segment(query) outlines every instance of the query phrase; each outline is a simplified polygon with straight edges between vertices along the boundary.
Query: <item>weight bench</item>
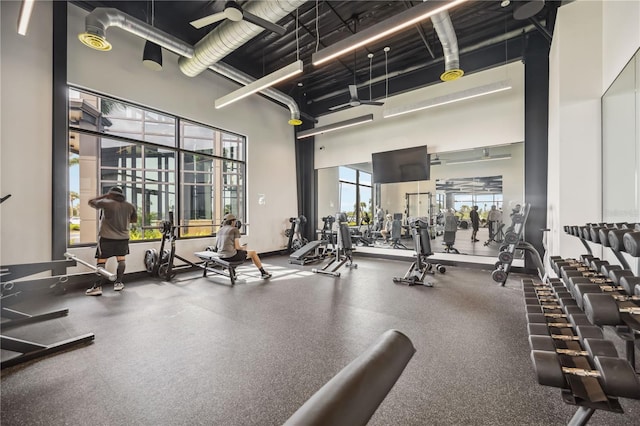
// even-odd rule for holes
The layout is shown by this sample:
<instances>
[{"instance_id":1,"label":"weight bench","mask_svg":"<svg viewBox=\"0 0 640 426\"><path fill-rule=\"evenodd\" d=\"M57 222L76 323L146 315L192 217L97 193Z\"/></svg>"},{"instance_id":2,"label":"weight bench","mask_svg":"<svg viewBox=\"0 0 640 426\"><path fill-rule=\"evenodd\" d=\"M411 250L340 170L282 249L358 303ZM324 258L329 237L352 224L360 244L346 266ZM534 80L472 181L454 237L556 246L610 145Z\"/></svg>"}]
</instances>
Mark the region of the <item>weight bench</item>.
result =
<instances>
[{"instance_id":1,"label":"weight bench","mask_svg":"<svg viewBox=\"0 0 640 426\"><path fill-rule=\"evenodd\" d=\"M197 265L203 269L203 277L207 277L207 272L210 272L230 278L231 285L235 285L235 283L237 276L236 268L244 263L244 261L229 262L221 259L219 254L217 252L207 250L207 251L197 252L193 253L205 263Z\"/></svg>"}]
</instances>

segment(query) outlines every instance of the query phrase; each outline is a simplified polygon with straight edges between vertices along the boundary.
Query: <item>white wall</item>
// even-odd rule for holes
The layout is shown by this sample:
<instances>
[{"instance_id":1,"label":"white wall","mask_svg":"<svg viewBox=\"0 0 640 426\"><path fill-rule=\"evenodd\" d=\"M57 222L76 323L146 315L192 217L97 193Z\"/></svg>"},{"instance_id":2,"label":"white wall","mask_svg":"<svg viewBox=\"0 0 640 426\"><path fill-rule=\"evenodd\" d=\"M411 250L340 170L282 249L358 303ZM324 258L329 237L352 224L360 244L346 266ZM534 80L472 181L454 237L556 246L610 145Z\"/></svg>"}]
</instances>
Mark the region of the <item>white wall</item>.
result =
<instances>
[{"instance_id":1,"label":"white wall","mask_svg":"<svg viewBox=\"0 0 640 426\"><path fill-rule=\"evenodd\" d=\"M575 256L585 250L576 238L565 236L562 227L599 221L602 212L601 183L601 96L640 45L640 3L636 1L597 1L580 0L559 7L550 56L549 160L548 191L548 224L551 229L549 248L552 255Z\"/></svg>"},{"instance_id":2,"label":"white wall","mask_svg":"<svg viewBox=\"0 0 640 426\"><path fill-rule=\"evenodd\" d=\"M524 66L520 61L508 65L465 76L456 81L438 84L388 98L383 107L360 106L321 117L317 127L370 113L374 114L374 122L321 135L315 136L315 168L322 168L340 165L370 162L372 153L423 145L427 145L430 153L436 153L524 141ZM500 81L510 79L514 89L386 119L381 116L384 109L397 107Z\"/></svg>"},{"instance_id":3,"label":"white wall","mask_svg":"<svg viewBox=\"0 0 640 426\"><path fill-rule=\"evenodd\" d=\"M49 2L38 3L33 11L27 36L17 35L17 22L21 1L1 1L0 6L1 23L0 33L0 196L13 195L0 206L0 264L8 264L40 261L51 259L51 187L52 79L51 24L52 8Z\"/></svg>"},{"instance_id":4,"label":"white wall","mask_svg":"<svg viewBox=\"0 0 640 426\"><path fill-rule=\"evenodd\" d=\"M114 45L111 52L100 52L87 48L78 41L77 34L84 31L84 11L69 4L68 41L68 73L69 83L246 136L248 141L247 164L247 217L243 221L249 224L249 234L242 239L259 252L279 250L287 243L282 229L286 218L297 215L294 131L286 122L290 117L289 110L257 95L252 96L220 110L214 108L214 99L236 89L238 85L208 71L195 78L183 76L177 66L177 56L164 50L164 66L161 72L148 71L141 62L144 41L117 28L107 30L107 39ZM24 39L14 33L20 2L2 2L2 107L11 114L2 116L2 193L13 192L16 198L2 204L2 264L50 260L51 172L51 43L41 42L51 38L51 4L37 2L29 35ZM128 272L143 270L144 251L159 244L132 244L127 268ZM187 258L194 251L202 249L214 241L198 239L178 241L178 253ZM93 260L93 249L74 250L83 258ZM23 222L37 224L26 233L14 225ZM264 195L266 203L258 203L259 195ZM26 172L25 163L31 168ZM4 236L13 236L12 241Z\"/></svg>"},{"instance_id":5,"label":"white wall","mask_svg":"<svg viewBox=\"0 0 640 426\"><path fill-rule=\"evenodd\" d=\"M321 218L327 216L333 216L339 209L339 169L335 167L331 168L321 169L317 171L317 206L318 224L316 224L317 229L322 229L322 223Z\"/></svg>"}]
</instances>

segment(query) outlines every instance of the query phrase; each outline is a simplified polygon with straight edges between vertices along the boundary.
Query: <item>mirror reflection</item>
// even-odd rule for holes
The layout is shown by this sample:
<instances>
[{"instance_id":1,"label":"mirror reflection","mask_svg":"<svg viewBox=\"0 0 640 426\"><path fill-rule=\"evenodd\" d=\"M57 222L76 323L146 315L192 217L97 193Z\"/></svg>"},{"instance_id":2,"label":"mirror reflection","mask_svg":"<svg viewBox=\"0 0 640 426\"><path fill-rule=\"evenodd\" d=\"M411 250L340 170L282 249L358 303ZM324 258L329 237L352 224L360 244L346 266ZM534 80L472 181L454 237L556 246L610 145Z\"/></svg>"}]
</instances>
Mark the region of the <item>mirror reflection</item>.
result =
<instances>
[{"instance_id":1,"label":"mirror reflection","mask_svg":"<svg viewBox=\"0 0 640 426\"><path fill-rule=\"evenodd\" d=\"M506 145L430 154L430 180L409 182L375 184L371 162L318 169L318 218L334 215L339 211L347 214L353 241L361 252L382 253L377 249L411 251L405 255L410 255L414 248L409 225L417 218L429 224L433 252L466 255L496 257L503 242L504 231L510 224L510 216L514 208L523 202L524 194L523 142ZM322 229L323 224L321 220L316 229Z\"/></svg>"}]
</instances>

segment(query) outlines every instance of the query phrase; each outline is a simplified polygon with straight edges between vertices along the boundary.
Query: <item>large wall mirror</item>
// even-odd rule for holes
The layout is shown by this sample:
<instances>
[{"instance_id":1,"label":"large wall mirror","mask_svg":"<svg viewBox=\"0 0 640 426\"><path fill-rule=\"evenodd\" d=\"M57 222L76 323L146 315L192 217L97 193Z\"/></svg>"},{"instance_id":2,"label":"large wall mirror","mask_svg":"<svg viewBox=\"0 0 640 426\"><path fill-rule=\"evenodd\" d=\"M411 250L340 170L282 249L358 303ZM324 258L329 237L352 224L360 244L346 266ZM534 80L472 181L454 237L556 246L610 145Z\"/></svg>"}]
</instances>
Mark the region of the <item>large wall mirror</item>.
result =
<instances>
[{"instance_id":1,"label":"large wall mirror","mask_svg":"<svg viewBox=\"0 0 640 426\"><path fill-rule=\"evenodd\" d=\"M347 213L358 251L385 254L384 250L404 251L405 255L412 255L413 242L408 231L408 223L415 218L421 218L431 224L432 250L437 253L496 257L502 244L500 231L510 225L510 214L517 204L522 204L524 197L524 155L523 142L504 145L430 154L430 179L425 181L374 184L372 163L350 164L318 170L318 189L317 198L319 229L323 226L321 218L333 215L338 211ZM471 238L470 211L473 205L478 206L481 223L475 242ZM487 219L493 205L499 213L491 213L490 218L500 217L498 232L490 236L490 227ZM453 242L449 233L445 236L445 223L453 215L456 219L456 230ZM400 236L392 234L385 226L386 221L400 221L402 230Z\"/></svg>"},{"instance_id":2,"label":"large wall mirror","mask_svg":"<svg viewBox=\"0 0 640 426\"><path fill-rule=\"evenodd\" d=\"M638 176L640 169L640 52L638 50L602 97L602 177L603 181L602 188L603 221L612 223L623 222L636 222L640 220L640 180Z\"/></svg>"}]
</instances>

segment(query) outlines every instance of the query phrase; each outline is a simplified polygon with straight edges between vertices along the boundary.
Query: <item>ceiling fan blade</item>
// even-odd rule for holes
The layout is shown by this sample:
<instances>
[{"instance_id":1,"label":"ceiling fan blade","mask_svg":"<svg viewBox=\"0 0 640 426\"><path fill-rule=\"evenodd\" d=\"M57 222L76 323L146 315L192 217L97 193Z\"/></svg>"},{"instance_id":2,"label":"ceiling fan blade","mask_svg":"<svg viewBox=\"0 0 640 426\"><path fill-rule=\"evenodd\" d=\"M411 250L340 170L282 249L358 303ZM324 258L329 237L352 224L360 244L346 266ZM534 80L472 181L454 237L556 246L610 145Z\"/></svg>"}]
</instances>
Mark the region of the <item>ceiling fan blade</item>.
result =
<instances>
[{"instance_id":1,"label":"ceiling fan blade","mask_svg":"<svg viewBox=\"0 0 640 426\"><path fill-rule=\"evenodd\" d=\"M330 111L338 111L349 108L352 106L348 103L347 104L343 104L335 106L329 108Z\"/></svg>"},{"instance_id":2,"label":"ceiling fan blade","mask_svg":"<svg viewBox=\"0 0 640 426\"><path fill-rule=\"evenodd\" d=\"M243 19L253 24L280 35L284 35L286 32L286 28L263 19L257 16L243 10Z\"/></svg>"},{"instance_id":3,"label":"ceiling fan blade","mask_svg":"<svg viewBox=\"0 0 640 426\"><path fill-rule=\"evenodd\" d=\"M350 85L348 86L350 94L350 99L354 100L358 100L357 86L355 85Z\"/></svg>"},{"instance_id":4,"label":"ceiling fan blade","mask_svg":"<svg viewBox=\"0 0 640 426\"><path fill-rule=\"evenodd\" d=\"M380 106L384 105L384 102L368 101L361 101L359 102L363 105L369 105Z\"/></svg>"},{"instance_id":5,"label":"ceiling fan blade","mask_svg":"<svg viewBox=\"0 0 640 426\"><path fill-rule=\"evenodd\" d=\"M191 25L196 28L199 29L225 19L226 16L224 12L219 12L190 22Z\"/></svg>"}]
</instances>

